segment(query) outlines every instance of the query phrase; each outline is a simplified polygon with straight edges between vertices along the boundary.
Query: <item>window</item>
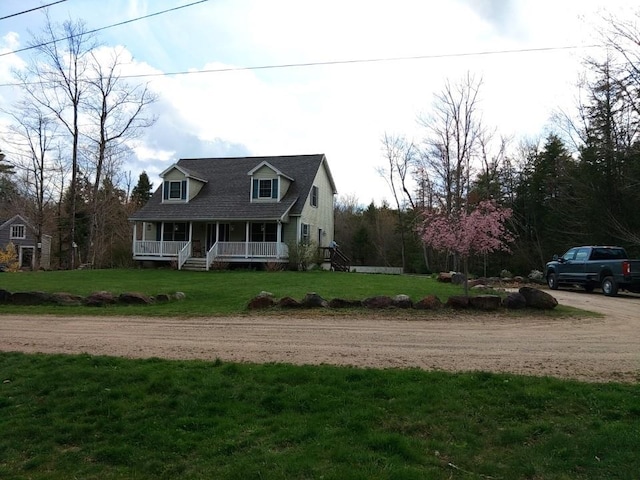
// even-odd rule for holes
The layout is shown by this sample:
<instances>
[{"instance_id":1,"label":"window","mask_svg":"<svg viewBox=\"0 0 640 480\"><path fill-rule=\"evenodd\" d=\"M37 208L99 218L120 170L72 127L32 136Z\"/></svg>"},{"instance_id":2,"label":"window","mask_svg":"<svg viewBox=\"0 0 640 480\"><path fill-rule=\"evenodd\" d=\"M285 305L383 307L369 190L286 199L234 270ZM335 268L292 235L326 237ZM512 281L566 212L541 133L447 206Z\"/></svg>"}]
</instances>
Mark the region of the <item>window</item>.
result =
<instances>
[{"instance_id":1,"label":"window","mask_svg":"<svg viewBox=\"0 0 640 480\"><path fill-rule=\"evenodd\" d=\"M251 242L277 242L277 223L251 223Z\"/></svg>"},{"instance_id":2,"label":"window","mask_svg":"<svg viewBox=\"0 0 640 480\"><path fill-rule=\"evenodd\" d=\"M253 179L253 184L252 199L278 199L278 179Z\"/></svg>"},{"instance_id":3,"label":"window","mask_svg":"<svg viewBox=\"0 0 640 480\"><path fill-rule=\"evenodd\" d=\"M181 181L164 181L164 189L163 200L186 200L187 180L183 180Z\"/></svg>"},{"instance_id":4,"label":"window","mask_svg":"<svg viewBox=\"0 0 640 480\"><path fill-rule=\"evenodd\" d=\"M11 226L10 234L10 238L13 239L22 239L26 238L26 235L25 226L20 224L16 224Z\"/></svg>"},{"instance_id":5,"label":"window","mask_svg":"<svg viewBox=\"0 0 640 480\"><path fill-rule=\"evenodd\" d=\"M316 207L318 206L318 193L319 191L317 186L313 186L311 192L310 202L311 206Z\"/></svg>"},{"instance_id":6,"label":"window","mask_svg":"<svg viewBox=\"0 0 640 480\"><path fill-rule=\"evenodd\" d=\"M304 222L301 226L301 240L304 242L308 242L309 240L309 224L304 224Z\"/></svg>"},{"instance_id":7,"label":"window","mask_svg":"<svg viewBox=\"0 0 640 480\"><path fill-rule=\"evenodd\" d=\"M177 223L165 222L163 232L163 241L187 241L187 223Z\"/></svg>"},{"instance_id":8,"label":"window","mask_svg":"<svg viewBox=\"0 0 640 480\"><path fill-rule=\"evenodd\" d=\"M587 248L582 248L577 251L575 259L577 261L585 261L588 259L589 253L589 249Z\"/></svg>"}]
</instances>

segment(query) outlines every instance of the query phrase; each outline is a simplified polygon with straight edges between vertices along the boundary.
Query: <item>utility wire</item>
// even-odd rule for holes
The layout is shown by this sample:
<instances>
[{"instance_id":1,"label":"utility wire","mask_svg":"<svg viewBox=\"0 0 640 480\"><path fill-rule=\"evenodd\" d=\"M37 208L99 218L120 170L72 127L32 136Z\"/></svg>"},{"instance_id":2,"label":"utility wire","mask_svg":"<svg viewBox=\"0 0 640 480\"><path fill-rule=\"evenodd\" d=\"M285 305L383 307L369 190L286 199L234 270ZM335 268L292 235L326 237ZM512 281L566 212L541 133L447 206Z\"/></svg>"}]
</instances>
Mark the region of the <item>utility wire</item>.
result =
<instances>
[{"instance_id":1,"label":"utility wire","mask_svg":"<svg viewBox=\"0 0 640 480\"><path fill-rule=\"evenodd\" d=\"M200 0L188 4L157 12L147 15L135 18L114 24L87 31L77 35L72 35L67 37L55 39L50 41L26 47L8 52L0 53L0 57L26 51L44 46L61 41L68 40L80 35L87 35L111 28L123 25L160 15L203 3L209 0Z\"/></svg>"},{"instance_id":2,"label":"utility wire","mask_svg":"<svg viewBox=\"0 0 640 480\"><path fill-rule=\"evenodd\" d=\"M2 17L0 17L0 20L3 20L17 16L35 11L44 8L61 3L68 1L66 0L59 0L54 2L27 10L19 12L9 15Z\"/></svg>"},{"instance_id":3,"label":"utility wire","mask_svg":"<svg viewBox=\"0 0 640 480\"><path fill-rule=\"evenodd\" d=\"M207 73L216 73L255 70L280 69L287 68L298 68L318 66L346 65L351 64L376 63L406 61L462 57L495 55L506 54L539 52L593 48L601 47L601 45L593 44L581 46L575 45L555 47L550 47L528 48L508 50L500 50L473 52L462 52L446 54L437 54L413 56L342 60L315 62L281 64L241 67L227 67L215 69L194 70L173 72L123 75L122 78L139 78L161 76L172 76Z\"/></svg>"},{"instance_id":4,"label":"utility wire","mask_svg":"<svg viewBox=\"0 0 640 480\"><path fill-rule=\"evenodd\" d=\"M463 57L496 55L526 53L572 50L603 47L601 45L595 44L581 46L575 45L552 47L526 48L507 50L497 50L473 52L463 52L444 54L438 54L398 57L391 57L364 59L357 59L299 63L275 64L269 65L238 67L226 67L213 69L193 70L185 71L122 75L118 78L142 78L176 76L198 74L232 72L258 70L263 70L293 68L300 68L318 66L325 66L359 64L423 60ZM10 83L0 84L0 87L15 86L25 84ZM33 82L28 82L27 85L41 83L41 81L35 81Z\"/></svg>"}]
</instances>

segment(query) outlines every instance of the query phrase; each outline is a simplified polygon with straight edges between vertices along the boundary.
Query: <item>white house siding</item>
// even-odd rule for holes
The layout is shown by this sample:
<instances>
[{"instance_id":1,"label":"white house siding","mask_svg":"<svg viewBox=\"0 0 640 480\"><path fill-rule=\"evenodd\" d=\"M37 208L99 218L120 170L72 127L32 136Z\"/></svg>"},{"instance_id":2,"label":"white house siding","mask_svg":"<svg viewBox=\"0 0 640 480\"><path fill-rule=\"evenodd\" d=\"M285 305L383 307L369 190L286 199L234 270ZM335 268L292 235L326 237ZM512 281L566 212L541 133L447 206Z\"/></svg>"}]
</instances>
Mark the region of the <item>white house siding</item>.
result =
<instances>
[{"instance_id":1,"label":"white house siding","mask_svg":"<svg viewBox=\"0 0 640 480\"><path fill-rule=\"evenodd\" d=\"M188 178L188 191L189 197L188 195L189 200L190 200L197 196L200 191L204 185L204 183L190 178L189 180Z\"/></svg>"},{"instance_id":2,"label":"white house siding","mask_svg":"<svg viewBox=\"0 0 640 480\"><path fill-rule=\"evenodd\" d=\"M314 207L310 205L311 191L305 201L300 220L301 223L310 224L309 239L318 244L319 247L327 247L333 238L334 230L334 196L330 180L324 162L318 171L314 180L313 185L318 187L318 206ZM319 229L323 231L319 239Z\"/></svg>"}]
</instances>

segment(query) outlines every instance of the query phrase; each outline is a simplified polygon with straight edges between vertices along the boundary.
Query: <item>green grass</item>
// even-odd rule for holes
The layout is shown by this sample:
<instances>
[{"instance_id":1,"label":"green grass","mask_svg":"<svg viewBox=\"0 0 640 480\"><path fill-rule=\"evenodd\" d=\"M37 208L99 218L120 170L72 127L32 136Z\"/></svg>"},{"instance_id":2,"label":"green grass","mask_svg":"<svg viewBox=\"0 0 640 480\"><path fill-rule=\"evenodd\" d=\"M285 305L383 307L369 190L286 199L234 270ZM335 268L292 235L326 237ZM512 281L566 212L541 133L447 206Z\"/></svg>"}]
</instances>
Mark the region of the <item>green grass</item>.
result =
<instances>
[{"instance_id":1,"label":"green grass","mask_svg":"<svg viewBox=\"0 0 640 480\"><path fill-rule=\"evenodd\" d=\"M614 384L586 384L551 379L482 373L452 374L414 370L382 370L273 364L262 365L196 361L134 360L105 357L0 353L0 479L116 478L327 479L636 479L640 471L640 408L638 386Z\"/></svg>"},{"instance_id":2,"label":"green grass","mask_svg":"<svg viewBox=\"0 0 640 480\"><path fill-rule=\"evenodd\" d=\"M437 295L444 303L449 296L463 294L463 287L439 282L428 276L382 275L319 271L299 272L232 271L216 272L193 272L164 269L112 270L90 270L6 273L0 274L0 288L13 292L23 291L66 292L81 295L103 290L110 291L116 294L132 291L153 295L181 291L187 295L184 301L146 306L115 306L106 308L86 307L41 306L33 307L3 305L3 313L44 314L48 313L71 315L89 314L110 315L187 316L203 316L245 313L248 301L262 291L272 292L277 299L287 296L300 300L309 292L315 292L328 300L336 297L361 300L371 296L406 294L416 301L429 294ZM575 310L563 306L546 315L574 314Z\"/></svg>"}]
</instances>

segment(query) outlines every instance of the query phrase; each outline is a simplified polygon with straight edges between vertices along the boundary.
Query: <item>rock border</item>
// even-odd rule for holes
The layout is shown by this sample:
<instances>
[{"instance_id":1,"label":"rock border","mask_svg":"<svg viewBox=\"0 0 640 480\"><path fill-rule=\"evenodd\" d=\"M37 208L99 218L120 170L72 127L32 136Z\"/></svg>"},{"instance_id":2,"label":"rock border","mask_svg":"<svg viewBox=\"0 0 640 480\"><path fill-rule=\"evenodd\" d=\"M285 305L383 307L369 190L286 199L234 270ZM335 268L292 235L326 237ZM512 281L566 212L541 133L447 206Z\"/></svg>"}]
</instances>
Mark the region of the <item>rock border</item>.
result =
<instances>
[{"instance_id":1,"label":"rock border","mask_svg":"<svg viewBox=\"0 0 640 480\"><path fill-rule=\"evenodd\" d=\"M501 308L513 310L525 308L533 308L543 310L549 310L555 308L558 304L557 300L551 295L539 289L531 287L521 287L518 292L512 292L505 297L495 294L485 293L474 296L455 295L449 297L445 304L436 295L428 295L414 303L408 295L399 294L392 297L384 295L373 296L362 300L335 298L327 301L315 292L307 293L303 299L299 301L290 297L284 297L278 300L272 293L263 291L248 301L247 310L258 310L272 308L290 309L299 308L311 309L316 308L338 309L353 308L382 309L404 309L435 310L447 307L453 309L472 309L484 311L495 311Z\"/></svg>"},{"instance_id":2,"label":"rock border","mask_svg":"<svg viewBox=\"0 0 640 480\"><path fill-rule=\"evenodd\" d=\"M147 305L166 302L183 300L187 296L182 292L176 292L173 294L159 294L154 296L150 296L139 292L124 292L118 295L107 291L100 291L94 292L85 297L65 292L60 292L50 293L39 291L33 291L11 292L0 288L0 304L8 304L29 306L46 305L71 306L85 306L104 307L110 305Z\"/></svg>"}]
</instances>

